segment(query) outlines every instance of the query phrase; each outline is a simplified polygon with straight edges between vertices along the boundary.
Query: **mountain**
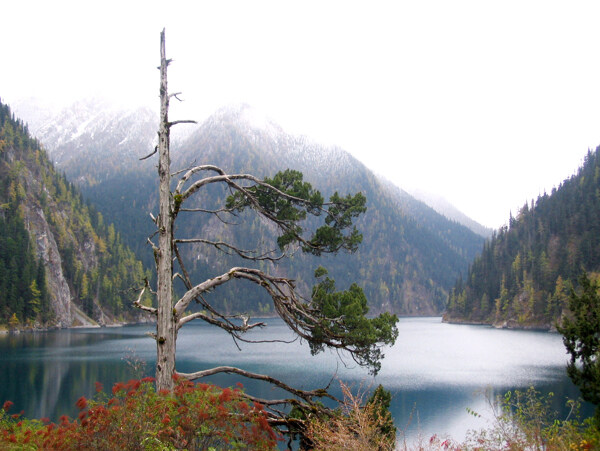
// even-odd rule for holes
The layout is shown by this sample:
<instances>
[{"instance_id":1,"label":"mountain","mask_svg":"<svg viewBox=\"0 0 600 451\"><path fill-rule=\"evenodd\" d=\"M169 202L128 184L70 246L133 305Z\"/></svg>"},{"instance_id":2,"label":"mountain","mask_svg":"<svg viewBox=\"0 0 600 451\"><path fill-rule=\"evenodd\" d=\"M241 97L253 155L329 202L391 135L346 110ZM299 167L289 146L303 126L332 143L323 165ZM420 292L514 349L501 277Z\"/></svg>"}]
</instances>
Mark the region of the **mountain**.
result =
<instances>
[{"instance_id":1,"label":"mountain","mask_svg":"<svg viewBox=\"0 0 600 451\"><path fill-rule=\"evenodd\" d=\"M493 234L492 238L485 243L482 254L471 265L466 279L458 279L449 297L446 320L451 321L487 323L510 327L528 327L551 328L563 314L571 287L575 287L582 270L591 273L594 278L600 270L600 147L593 152L589 151L582 166L575 175L565 181L549 195L540 196L535 203L525 204L515 218L510 218L509 224Z\"/></svg>"},{"instance_id":2,"label":"mountain","mask_svg":"<svg viewBox=\"0 0 600 451\"><path fill-rule=\"evenodd\" d=\"M407 190L413 197L425 203L439 213L446 217L463 225L484 238L491 238L493 229L484 226L466 215L447 200L441 196L429 192L422 189L415 188Z\"/></svg>"},{"instance_id":3,"label":"mountain","mask_svg":"<svg viewBox=\"0 0 600 451\"><path fill-rule=\"evenodd\" d=\"M342 193L362 191L366 194L368 211L357 225L365 237L357 255L315 258L297 255L288 261L277 264L275 270L296 278L308 295L314 269L319 264L326 266L341 288L355 280L364 288L374 311L388 309L401 314L438 314L444 309L449 289L460 272L466 272L468 264L481 249L483 238L457 223L449 220L401 190L381 180L348 153L338 147L325 147L306 137L288 134L275 123L259 115L251 107L241 105L220 110L172 147L173 170L182 169L193 163L214 164L230 172L248 172L261 177L274 175L276 171L288 168L299 170L310 183L327 197L336 190ZM154 229L147 213L156 209L156 163L152 158L140 162L133 159L150 153L149 137L140 132L137 142L127 140L118 152L98 146L95 141L106 141L95 122L82 118L83 126L71 125L72 139L48 144L52 155L62 162L59 167L76 180L87 198L94 202L107 220L113 222L126 241L146 263L152 264L152 256L144 242ZM231 227L214 219L181 218L178 231L184 237L208 236L229 238L245 249L270 240L274 234L253 217L244 217L244 227ZM236 262L236 258L226 258L212 249L193 245L185 252L193 261L192 269L201 280ZM249 311L267 311L260 299L240 288L223 294L227 302L242 302ZM95 164L87 167L88 173L81 172L79 149L90 155L88 148L94 149ZM214 208L224 192L210 191L202 208ZM108 155L127 155L127 162L121 163ZM139 121L146 116L138 114Z\"/></svg>"},{"instance_id":4,"label":"mountain","mask_svg":"<svg viewBox=\"0 0 600 451\"><path fill-rule=\"evenodd\" d=\"M151 152L156 143L158 115L148 108L124 109L98 99L88 99L79 101L57 112L49 108L37 108L35 99L26 99L16 103L16 110L26 118L33 135L43 144L53 162L81 191L86 199L100 211L109 222L113 223L123 240L139 256L148 250L145 239L140 239L141 235L148 236L152 231L153 224L148 220L148 213L152 208L152 199L148 195L147 187L153 184L155 177L155 163L149 160L140 162L140 157ZM144 266L153 267L153 258L146 256ZM126 186L129 179L134 181Z\"/></svg>"},{"instance_id":5,"label":"mountain","mask_svg":"<svg viewBox=\"0 0 600 451\"><path fill-rule=\"evenodd\" d=\"M118 172L129 171L136 163L140 155L151 150L156 139L157 115L147 107L131 110L118 109L109 104L93 100L85 100L76 103L52 115L38 113L29 124L37 139L41 141L50 153L54 164L67 172L70 180L80 185L92 185L109 181Z\"/></svg>"},{"instance_id":6,"label":"mountain","mask_svg":"<svg viewBox=\"0 0 600 451\"><path fill-rule=\"evenodd\" d=\"M9 107L0 102L0 228L0 322L27 327L67 327L79 325L111 324L124 320L136 320L140 315L129 306L135 295L130 291L132 287L140 286L145 275L142 264L122 242L113 225L105 222L101 213L85 201L77 188L56 171L38 141L30 136L27 126L12 114Z\"/></svg>"}]
</instances>

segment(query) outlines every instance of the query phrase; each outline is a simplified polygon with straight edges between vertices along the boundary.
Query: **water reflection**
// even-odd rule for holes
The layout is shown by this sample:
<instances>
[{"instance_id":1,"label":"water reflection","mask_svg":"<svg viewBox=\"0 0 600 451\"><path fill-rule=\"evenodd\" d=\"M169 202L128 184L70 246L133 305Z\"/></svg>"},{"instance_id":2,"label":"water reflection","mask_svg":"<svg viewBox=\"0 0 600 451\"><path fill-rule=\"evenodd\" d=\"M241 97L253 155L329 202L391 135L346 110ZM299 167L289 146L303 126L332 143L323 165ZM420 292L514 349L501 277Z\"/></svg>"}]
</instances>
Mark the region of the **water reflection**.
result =
<instances>
[{"instance_id":1,"label":"water reflection","mask_svg":"<svg viewBox=\"0 0 600 451\"><path fill-rule=\"evenodd\" d=\"M134 342L139 339L139 333L131 334L116 330L105 333L94 330L81 329L7 335L0 337L0 379L2 383L0 389L1 400L11 399L15 404L14 411L24 410L27 417L48 417L55 420L64 413L74 416L76 412L74 403L79 396L84 395L89 396L93 394L96 380L110 386L116 381L133 378L133 372L122 359L129 346L128 341Z\"/></svg>"},{"instance_id":2,"label":"water reflection","mask_svg":"<svg viewBox=\"0 0 600 451\"><path fill-rule=\"evenodd\" d=\"M541 392L555 392L555 409L564 409L565 397L575 398L579 393L565 375L566 356L559 334L509 331L477 326L462 326L442 324L439 318L401 319L397 344L387 350L380 374L374 379L347 357L330 351L312 357L307 345L298 341L291 344L275 343L243 344L241 353L223 331L199 324L187 326L182 330L178 343L178 369L186 373L220 365L240 366L250 371L270 374L293 386L309 390L327 385L336 377L358 387L373 387L380 383L393 393L392 410L397 426L411 442L420 435L427 438L434 433L462 438L467 429L485 425L466 412L467 407L485 414L487 407L483 393L487 388L498 394L517 387L523 390L534 384ZM155 346L153 340L146 336L153 326L133 326L120 328L64 330L0 337L0 402L7 399L14 401L16 411L23 409L28 417L48 417L55 420L62 414L76 415L75 401L82 395L93 396L95 382L99 381L109 390L113 383L143 376L123 360L127 356L146 361L146 375L153 373ZM267 320L268 328L251 332L250 336L259 339L292 339L293 335L281 321ZM280 397L283 393L265 383L245 380L244 384L249 392L264 398ZM215 375L210 380L221 386L233 385L240 380L239 376ZM334 395L341 396L338 381L331 384Z\"/></svg>"}]
</instances>

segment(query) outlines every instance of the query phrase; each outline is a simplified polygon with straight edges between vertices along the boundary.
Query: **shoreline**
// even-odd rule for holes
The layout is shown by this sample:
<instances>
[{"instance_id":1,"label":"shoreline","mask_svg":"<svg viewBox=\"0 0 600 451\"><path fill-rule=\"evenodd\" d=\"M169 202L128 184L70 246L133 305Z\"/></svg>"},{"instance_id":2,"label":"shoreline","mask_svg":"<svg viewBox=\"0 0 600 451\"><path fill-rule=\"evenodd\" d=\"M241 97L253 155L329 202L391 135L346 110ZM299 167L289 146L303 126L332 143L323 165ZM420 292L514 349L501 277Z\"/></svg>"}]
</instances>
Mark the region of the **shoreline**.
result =
<instances>
[{"instance_id":1,"label":"shoreline","mask_svg":"<svg viewBox=\"0 0 600 451\"><path fill-rule=\"evenodd\" d=\"M472 320L449 318L444 314L440 315L433 315L435 317L441 317L441 322L456 325L461 325L482 326L499 329L512 330L537 331L553 333L557 333L556 326L545 324L519 324L515 321L511 320L507 320L500 323L493 323L488 321L478 320ZM26 327L11 329L5 326L0 326L0 336L11 334L29 333L46 332L54 330L65 330L113 328L155 323L155 321L136 321L132 322L113 323L101 325L97 324L93 325L75 325L67 327L52 326L44 327ZM432 315L405 315L404 318L432 317ZM266 319L277 318L277 315L258 316L256 319Z\"/></svg>"},{"instance_id":2,"label":"shoreline","mask_svg":"<svg viewBox=\"0 0 600 451\"><path fill-rule=\"evenodd\" d=\"M0 336L4 335L26 333L30 333L47 332L57 330L66 330L89 329L114 328L155 323L151 321L137 321L133 322L115 323L101 325L77 325L66 327L53 326L43 327L26 327L9 329L9 328L0 327Z\"/></svg>"},{"instance_id":3,"label":"shoreline","mask_svg":"<svg viewBox=\"0 0 600 451\"><path fill-rule=\"evenodd\" d=\"M512 320L507 320L497 323L480 320L467 320L452 318L448 318L445 314L442 317L442 322L449 324L462 325L474 325L492 327L492 328L510 330L537 331L544 332L557 333L556 326L549 324L542 324L538 323L534 324L520 324L516 321Z\"/></svg>"}]
</instances>

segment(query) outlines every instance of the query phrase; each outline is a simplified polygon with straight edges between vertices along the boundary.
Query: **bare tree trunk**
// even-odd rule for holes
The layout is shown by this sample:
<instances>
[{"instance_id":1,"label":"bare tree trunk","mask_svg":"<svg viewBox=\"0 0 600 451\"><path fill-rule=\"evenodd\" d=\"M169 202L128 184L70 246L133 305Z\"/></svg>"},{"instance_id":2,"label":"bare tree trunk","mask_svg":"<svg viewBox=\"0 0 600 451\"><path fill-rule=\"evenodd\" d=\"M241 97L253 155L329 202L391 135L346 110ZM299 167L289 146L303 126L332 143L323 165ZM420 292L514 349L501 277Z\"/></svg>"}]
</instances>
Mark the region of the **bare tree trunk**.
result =
<instances>
[{"instance_id":1,"label":"bare tree trunk","mask_svg":"<svg viewBox=\"0 0 600 451\"><path fill-rule=\"evenodd\" d=\"M165 55L165 33L164 28L161 34L160 98L161 102L158 149L159 153L159 163L158 167L159 181L159 215L158 219L159 243L157 254L157 300L158 304L157 321L157 333L156 338L157 346L156 384L157 390L166 389L170 390L174 387L173 376L175 369L176 335L176 319L173 314L172 301L172 277L173 263L172 259L173 243L173 213L170 189L170 155L169 150L170 142L169 138L170 126L168 119L169 96L167 88L167 68L169 63Z\"/></svg>"}]
</instances>

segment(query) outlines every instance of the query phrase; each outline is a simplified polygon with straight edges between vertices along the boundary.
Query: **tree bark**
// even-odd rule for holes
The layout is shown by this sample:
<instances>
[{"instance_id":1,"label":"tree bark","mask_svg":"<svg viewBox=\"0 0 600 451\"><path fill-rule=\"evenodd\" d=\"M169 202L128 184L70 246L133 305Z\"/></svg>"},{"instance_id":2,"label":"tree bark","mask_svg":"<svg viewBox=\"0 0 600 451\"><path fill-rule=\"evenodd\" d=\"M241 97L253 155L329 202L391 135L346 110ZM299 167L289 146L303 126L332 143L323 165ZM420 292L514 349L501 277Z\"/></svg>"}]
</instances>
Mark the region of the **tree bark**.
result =
<instances>
[{"instance_id":1,"label":"tree bark","mask_svg":"<svg viewBox=\"0 0 600 451\"><path fill-rule=\"evenodd\" d=\"M165 55L165 33L164 28L161 34L160 96L160 121L158 135L159 142L158 146L159 158L158 172L159 178L159 215L158 220L159 244L157 252L157 332L156 336L157 348L156 382L157 390L165 389L170 390L174 387L173 375L175 370L176 338L176 319L173 312L172 303L172 281L173 263L172 259L173 245L173 212L170 188L170 141L169 137L170 127L168 116L169 99L167 85L167 68L169 63Z\"/></svg>"}]
</instances>

